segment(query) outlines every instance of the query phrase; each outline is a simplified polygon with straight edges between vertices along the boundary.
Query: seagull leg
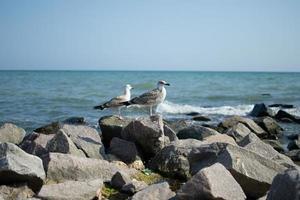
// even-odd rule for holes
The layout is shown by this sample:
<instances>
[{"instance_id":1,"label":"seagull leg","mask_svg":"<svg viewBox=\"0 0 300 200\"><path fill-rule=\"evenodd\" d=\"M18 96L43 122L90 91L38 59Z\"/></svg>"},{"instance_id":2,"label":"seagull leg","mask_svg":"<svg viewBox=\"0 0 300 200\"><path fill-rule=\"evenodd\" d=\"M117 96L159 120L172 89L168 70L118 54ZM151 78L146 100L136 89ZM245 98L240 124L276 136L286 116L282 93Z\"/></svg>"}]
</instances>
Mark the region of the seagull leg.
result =
<instances>
[{"instance_id":1,"label":"seagull leg","mask_svg":"<svg viewBox=\"0 0 300 200\"><path fill-rule=\"evenodd\" d=\"M152 106L150 106L150 116L152 116Z\"/></svg>"},{"instance_id":2,"label":"seagull leg","mask_svg":"<svg viewBox=\"0 0 300 200\"><path fill-rule=\"evenodd\" d=\"M121 112L121 107L118 107L118 116L121 120L122 119Z\"/></svg>"}]
</instances>

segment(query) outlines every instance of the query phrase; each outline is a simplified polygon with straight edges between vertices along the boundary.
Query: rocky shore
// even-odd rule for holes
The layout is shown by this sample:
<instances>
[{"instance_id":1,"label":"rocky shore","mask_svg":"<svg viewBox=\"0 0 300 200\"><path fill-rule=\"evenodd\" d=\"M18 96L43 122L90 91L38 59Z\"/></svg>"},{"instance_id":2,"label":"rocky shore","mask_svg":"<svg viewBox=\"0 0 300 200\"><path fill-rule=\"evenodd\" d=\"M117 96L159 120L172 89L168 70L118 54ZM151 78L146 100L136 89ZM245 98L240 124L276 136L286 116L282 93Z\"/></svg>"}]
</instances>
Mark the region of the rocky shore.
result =
<instances>
[{"instance_id":1,"label":"rocky shore","mask_svg":"<svg viewBox=\"0 0 300 200\"><path fill-rule=\"evenodd\" d=\"M278 139L282 137L283 129L279 123L300 123L300 119L282 110L274 114L265 104L257 104L248 117L232 116L225 119L217 125L205 124L210 118L193 113L190 114L194 120L203 121L203 124L193 123L187 120L165 120L159 115L142 117L135 119L112 116L106 116L99 119L99 129L94 128L88 125L83 118L77 117L39 127L31 133L26 133L24 129L10 123L3 124L0 129L0 200L38 200L89 200L104 199L161 200L176 199L180 200L199 199L210 199L239 200L245 199L292 200L300 198L300 169L297 163L300 159L300 139L296 133L289 136L290 142L285 150Z\"/></svg>"}]
</instances>

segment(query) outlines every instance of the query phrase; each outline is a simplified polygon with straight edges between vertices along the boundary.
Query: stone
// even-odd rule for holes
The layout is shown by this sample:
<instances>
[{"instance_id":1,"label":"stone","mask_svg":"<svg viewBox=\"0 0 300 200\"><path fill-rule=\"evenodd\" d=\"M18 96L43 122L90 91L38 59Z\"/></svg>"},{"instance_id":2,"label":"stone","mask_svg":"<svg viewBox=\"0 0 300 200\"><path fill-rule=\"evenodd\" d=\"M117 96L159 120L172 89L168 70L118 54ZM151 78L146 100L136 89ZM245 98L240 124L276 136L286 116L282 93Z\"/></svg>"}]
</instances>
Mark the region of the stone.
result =
<instances>
[{"instance_id":1,"label":"stone","mask_svg":"<svg viewBox=\"0 0 300 200\"><path fill-rule=\"evenodd\" d=\"M97 180L79 181L67 181L63 183L54 184L46 185L43 186L37 196L38 197L42 199L53 200L90 200L95 198L98 199L99 195L99 193L97 198L97 191L102 188L104 182L100 179L95 179Z\"/></svg>"},{"instance_id":2,"label":"stone","mask_svg":"<svg viewBox=\"0 0 300 200\"><path fill-rule=\"evenodd\" d=\"M0 128L0 142L9 142L17 145L21 143L26 134L25 130L13 124L9 123L4 123Z\"/></svg>"},{"instance_id":3,"label":"stone","mask_svg":"<svg viewBox=\"0 0 300 200\"><path fill-rule=\"evenodd\" d=\"M208 122L206 121L211 121L211 119L205 116L199 115L192 117L192 120L197 121L203 121Z\"/></svg>"},{"instance_id":4,"label":"stone","mask_svg":"<svg viewBox=\"0 0 300 200\"><path fill-rule=\"evenodd\" d=\"M300 149L300 142L299 144L298 140L292 140L294 141L290 141L287 146L287 148L289 151L294 150Z\"/></svg>"},{"instance_id":5,"label":"stone","mask_svg":"<svg viewBox=\"0 0 300 200\"><path fill-rule=\"evenodd\" d=\"M275 119L282 121L283 119L287 119L291 121L296 123L300 123L300 118L290 114L288 112L281 110L279 110L275 116Z\"/></svg>"},{"instance_id":6,"label":"stone","mask_svg":"<svg viewBox=\"0 0 300 200\"><path fill-rule=\"evenodd\" d=\"M43 134L47 135L52 134L56 134L61 127L61 123L59 122L54 122L50 124L48 124L46 125L38 128L34 130L34 132Z\"/></svg>"},{"instance_id":7,"label":"stone","mask_svg":"<svg viewBox=\"0 0 300 200\"><path fill-rule=\"evenodd\" d=\"M285 155L289 157L294 161L300 161L300 150L299 149L297 150L293 150L285 153Z\"/></svg>"},{"instance_id":8,"label":"stone","mask_svg":"<svg viewBox=\"0 0 300 200\"><path fill-rule=\"evenodd\" d=\"M237 144L233 138L225 134L218 134L216 135L212 135L208 137L204 138L203 143L204 144L209 144L218 142L222 143L226 143L234 145L238 145Z\"/></svg>"},{"instance_id":9,"label":"stone","mask_svg":"<svg viewBox=\"0 0 300 200\"><path fill-rule=\"evenodd\" d=\"M225 134L226 134L234 138L236 142L239 142L245 138L243 137L245 137L250 133L252 132L244 125L245 124L239 123L233 126L234 127L229 128Z\"/></svg>"},{"instance_id":10,"label":"stone","mask_svg":"<svg viewBox=\"0 0 300 200\"><path fill-rule=\"evenodd\" d=\"M81 150L77 149L77 148L70 138L68 137L62 129L60 129L56 135L47 143L46 148L48 152L55 152L69 154L85 157L85 155Z\"/></svg>"},{"instance_id":11,"label":"stone","mask_svg":"<svg viewBox=\"0 0 300 200\"><path fill-rule=\"evenodd\" d=\"M74 156L69 154L53 153L49 153L49 157L44 158L44 163L47 173L47 179L56 182L63 182L69 180L75 180L82 181L90 179L101 179L104 181L110 181L112 177L117 171L121 171L125 173L133 173L136 171L132 169L128 169L124 167L118 166L105 160L89 158Z\"/></svg>"},{"instance_id":12,"label":"stone","mask_svg":"<svg viewBox=\"0 0 300 200\"><path fill-rule=\"evenodd\" d=\"M193 139L202 140L206 137L213 135L215 135L219 134L218 132L210 128L205 127L198 125L194 125L187 128L185 128L181 130L177 133L177 137L180 139Z\"/></svg>"},{"instance_id":13,"label":"stone","mask_svg":"<svg viewBox=\"0 0 300 200\"><path fill-rule=\"evenodd\" d=\"M200 114L199 112L191 112L186 114L188 116L196 116Z\"/></svg>"},{"instance_id":14,"label":"stone","mask_svg":"<svg viewBox=\"0 0 300 200\"><path fill-rule=\"evenodd\" d=\"M282 173L278 174L274 179L267 197L267 200L283 200L281 199L288 200L296 200L300 199L300 194L299 190L300 186L300 171L296 169L288 169Z\"/></svg>"},{"instance_id":15,"label":"stone","mask_svg":"<svg viewBox=\"0 0 300 200\"><path fill-rule=\"evenodd\" d=\"M273 118L269 117L264 117L262 118L257 118L255 121L258 125L264 129L268 134L267 138L274 139L276 139L276 135L278 135L282 133L283 129Z\"/></svg>"},{"instance_id":16,"label":"stone","mask_svg":"<svg viewBox=\"0 0 300 200\"><path fill-rule=\"evenodd\" d=\"M103 143L104 144L106 148L108 148L112 139L112 138L117 137L121 138L121 133L123 129L124 128L133 120L126 118L120 118L117 116L105 116L101 118L100 118L98 122L102 133L102 137Z\"/></svg>"},{"instance_id":17,"label":"stone","mask_svg":"<svg viewBox=\"0 0 300 200\"><path fill-rule=\"evenodd\" d=\"M272 146L276 151L280 153L284 153L284 149L283 147L278 140L270 140L266 139L268 140L264 140L262 141Z\"/></svg>"},{"instance_id":18,"label":"stone","mask_svg":"<svg viewBox=\"0 0 300 200\"><path fill-rule=\"evenodd\" d=\"M85 121L84 117L71 117L66 119L62 122L65 124L82 125L86 125L87 123Z\"/></svg>"},{"instance_id":19,"label":"stone","mask_svg":"<svg viewBox=\"0 0 300 200\"><path fill-rule=\"evenodd\" d=\"M0 143L0 156L1 160L0 165L0 184L6 184L25 183L35 192L39 190L42 186L45 178L45 172L43 166L42 160L38 157L29 154L25 152L17 146L11 143Z\"/></svg>"},{"instance_id":20,"label":"stone","mask_svg":"<svg viewBox=\"0 0 300 200\"><path fill-rule=\"evenodd\" d=\"M5 185L1 185L0 188L0 200L2 196L2 199L5 200L23 200L29 198L31 198L35 193L25 184L19 184L15 185L11 185L9 186Z\"/></svg>"},{"instance_id":21,"label":"stone","mask_svg":"<svg viewBox=\"0 0 300 200\"><path fill-rule=\"evenodd\" d=\"M271 184L274 177L279 173L287 168L273 161L241 147L236 146L228 144L220 143L214 143L209 145L203 145L199 147L194 147L190 153L189 157L190 167L191 174L194 175L200 170L213 164L218 163L222 164L232 175L240 185L245 193L249 198L258 198L264 196L268 190Z\"/></svg>"},{"instance_id":22,"label":"stone","mask_svg":"<svg viewBox=\"0 0 300 200\"><path fill-rule=\"evenodd\" d=\"M172 141L174 141L175 135L171 137L164 134L164 126L161 115L155 115L157 116L146 117L135 120L129 123L123 130L121 134L123 139L134 142L141 151L143 158L147 159L152 157L164 147Z\"/></svg>"},{"instance_id":23,"label":"stone","mask_svg":"<svg viewBox=\"0 0 300 200\"><path fill-rule=\"evenodd\" d=\"M78 149L82 150L86 156L87 157L91 158L104 159L105 157L105 152L104 145L103 145L99 134L97 130L88 126L82 125L75 125L63 124L62 129L69 137L74 143Z\"/></svg>"},{"instance_id":24,"label":"stone","mask_svg":"<svg viewBox=\"0 0 300 200\"><path fill-rule=\"evenodd\" d=\"M228 200L238 199L239 200L246 199L246 196L240 186L232 176L228 170L222 165L218 163L214 164L214 165L204 168L194 175L188 182L183 185L177 193L176 198L178 200L195 199Z\"/></svg>"},{"instance_id":25,"label":"stone","mask_svg":"<svg viewBox=\"0 0 300 200\"><path fill-rule=\"evenodd\" d=\"M288 104L272 104L267 107L279 107L288 109L293 108L294 108L294 105Z\"/></svg>"},{"instance_id":26,"label":"stone","mask_svg":"<svg viewBox=\"0 0 300 200\"><path fill-rule=\"evenodd\" d=\"M138 181L135 179L134 178L131 182L123 186L121 189L122 192L126 193L131 195L144 189L149 186L143 181Z\"/></svg>"},{"instance_id":27,"label":"stone","mask_svg":"<svg viewBox=\"0 0 300 200\"><path fill-rule=\"evenodd\" d=\"M188 127L192 126L192 122L187 120L181 119L178 120L166 121L165 120L165 124L171 128L176 134L181 130Z\"/></svg>"},{"instance_id":28,"label":"stone","mask_svg":"<svg viewBox=\"0 0 300 200\"><path fill-rule=\"evenodd\" d=\"M110 153L116 156L124 162L129 164L130 163L134 162L138 157L138 152L135 143L128 141L115 137L111 140L111 142L109 150Z\"/></svg>"},{"instance_id":29,"label":"stone","mask_svg":"<svg viewBox=\"0 0 300 200\"><path fill-rule=\"evenodd\" d=\"M161 182L163 183L159 183L151 185L144 189L138 192L134 195L133 195L131 200L140 200L144 199L151 200L168 200L174 197L175 196L175 192L173 192L170 188L168 183L166 182Z\"/></svg>"},{"instance_id":30,"label":"stone","mask_svg":"<svg viewBox=\"0 0 300 200\"><path fill-rule=\"evenodd\" d=\"M131 183L131 181L130 177L126 174L118 171L118 172L115 173L112 178L110 182L111 186L119 190L125 185Z\"/></svg>"},{"instance_id":31,"label":"stone","mask_svg":"<svg viewBox=\"0 0 300 200\"><path fill-rule=\"evenodd\" d=\"M255 104L255 105L251 112L250 111L250 116L254 117L258 117L271 116L270 113L270 111L268 107L263 103L259 104Z\"/></svg>"}]
</instances>

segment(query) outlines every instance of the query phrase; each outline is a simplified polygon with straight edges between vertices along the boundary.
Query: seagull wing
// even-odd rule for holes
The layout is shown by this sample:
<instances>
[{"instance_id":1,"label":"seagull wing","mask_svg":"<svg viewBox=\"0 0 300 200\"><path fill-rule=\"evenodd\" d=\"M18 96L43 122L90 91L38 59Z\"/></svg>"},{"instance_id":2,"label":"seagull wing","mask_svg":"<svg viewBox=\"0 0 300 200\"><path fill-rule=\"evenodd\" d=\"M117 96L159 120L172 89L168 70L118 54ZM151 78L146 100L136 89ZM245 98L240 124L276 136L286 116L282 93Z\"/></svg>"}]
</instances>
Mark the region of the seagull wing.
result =
<instances>
[{"instance_id":1,"label":"seagull wing","mask_svg":"<svg viewBox=\"0 0 300 200\"><path fill-rule=\"evenodd\" d=\"M155 104L160 95L160 90L156 89L153 90L149 92L147 92L137 97L133 98L130 102L132 104L146 105L151 104Z\"/></svg>"}]
</instances>

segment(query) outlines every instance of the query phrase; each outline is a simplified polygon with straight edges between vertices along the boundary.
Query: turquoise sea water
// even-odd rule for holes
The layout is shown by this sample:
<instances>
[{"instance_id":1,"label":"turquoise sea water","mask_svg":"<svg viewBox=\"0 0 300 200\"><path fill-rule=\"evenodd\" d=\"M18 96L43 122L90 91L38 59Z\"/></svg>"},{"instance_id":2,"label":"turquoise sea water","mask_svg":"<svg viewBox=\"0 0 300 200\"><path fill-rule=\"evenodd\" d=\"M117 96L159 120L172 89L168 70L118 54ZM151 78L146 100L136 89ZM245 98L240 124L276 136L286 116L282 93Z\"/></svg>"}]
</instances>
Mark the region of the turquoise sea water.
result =
<instances>
[{"instance_id":1,"label":"turquoise sea water","mask_svg":"<svg viewBox=\"0 0 300 200\"><path fill-rule=\"evenodd\" d=\"M246 115L252 108L254 104L263 102L267 104L277 103L294 104L296 108L287 110L293 114L300 116L300 73L271 73L237 72L140 72L129 71L125 72L117 71L0 71L0 122L12 122L28 130L33 129L50 122L67 118L73 116L84 116L93 126L101 116L112 114L110 110L101 111L93 110L94 106L115 96L122 94L124 85L128 83L133 85L132 96L138 95L155 87L157 81L162 79L167 81L172 85L167 90L166 102L158 107L158 112L162 113L166 118L175 118L186 117L186 113L195 111L216 119L231 115ZM135 108L123 109L123 115L138 116L147 114L146 110Z\"/></svg>"}]
</instances>

